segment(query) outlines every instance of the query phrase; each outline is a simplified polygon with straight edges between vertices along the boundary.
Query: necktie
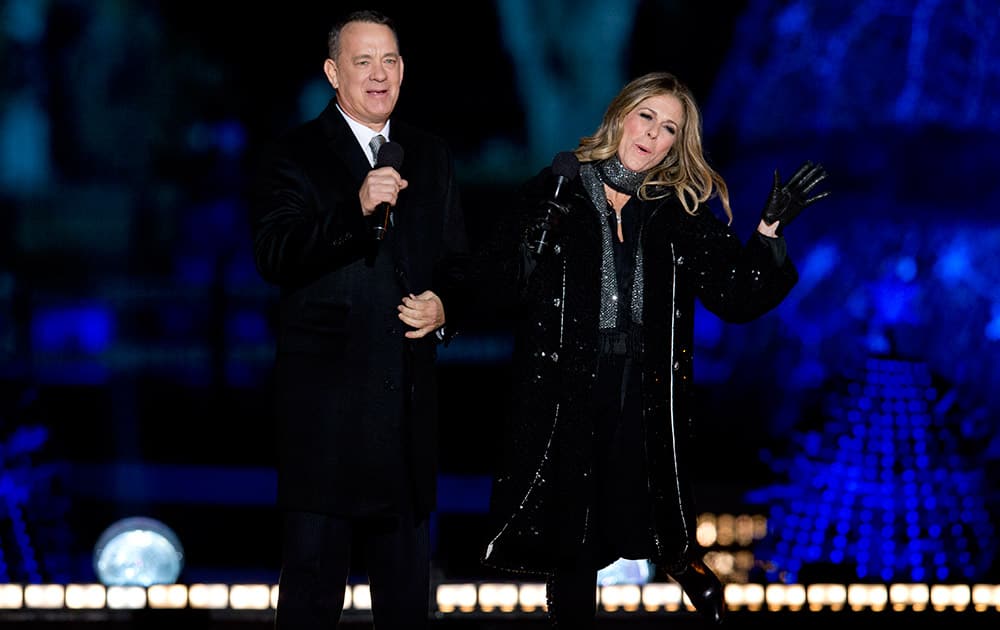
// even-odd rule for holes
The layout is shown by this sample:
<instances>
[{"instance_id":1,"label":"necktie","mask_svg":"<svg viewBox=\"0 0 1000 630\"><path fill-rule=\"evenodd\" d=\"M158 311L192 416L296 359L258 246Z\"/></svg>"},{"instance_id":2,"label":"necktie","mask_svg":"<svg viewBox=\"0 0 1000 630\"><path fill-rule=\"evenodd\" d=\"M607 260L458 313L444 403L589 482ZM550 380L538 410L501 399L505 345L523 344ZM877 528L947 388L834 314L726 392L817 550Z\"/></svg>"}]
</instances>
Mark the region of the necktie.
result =
<instances>
[{"instance_id":1,"label":"necktie","mask_svg":"<svg viewBox=\"0 0 1000 630\"><path fill-rule=\"evenodd\" d=\"M381 147L386 141L386 138L380 134L377 134L370 140L369 144L372 154L373 164L377 164L378 154Z\"/></svg>"}]
</instances>

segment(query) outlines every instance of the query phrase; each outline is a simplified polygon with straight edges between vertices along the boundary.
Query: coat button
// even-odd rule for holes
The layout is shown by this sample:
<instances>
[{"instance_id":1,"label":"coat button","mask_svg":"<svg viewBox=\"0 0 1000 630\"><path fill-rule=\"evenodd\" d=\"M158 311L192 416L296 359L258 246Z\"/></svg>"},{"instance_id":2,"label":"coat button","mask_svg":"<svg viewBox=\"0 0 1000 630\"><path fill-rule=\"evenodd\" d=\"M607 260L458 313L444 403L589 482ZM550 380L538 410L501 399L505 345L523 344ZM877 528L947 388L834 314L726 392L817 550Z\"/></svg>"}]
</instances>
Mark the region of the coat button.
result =
<instances>
[{"instance_id":1,"label":"coat button","mask_svg":"<svg viewBox=\"0 0 1000 630\"><path fill-rule=\"evenodd\" d=\"M680 369L681 365L679 361L673 364L673 369L674 371L678 371Z\"/></svg>"}]
</instances>

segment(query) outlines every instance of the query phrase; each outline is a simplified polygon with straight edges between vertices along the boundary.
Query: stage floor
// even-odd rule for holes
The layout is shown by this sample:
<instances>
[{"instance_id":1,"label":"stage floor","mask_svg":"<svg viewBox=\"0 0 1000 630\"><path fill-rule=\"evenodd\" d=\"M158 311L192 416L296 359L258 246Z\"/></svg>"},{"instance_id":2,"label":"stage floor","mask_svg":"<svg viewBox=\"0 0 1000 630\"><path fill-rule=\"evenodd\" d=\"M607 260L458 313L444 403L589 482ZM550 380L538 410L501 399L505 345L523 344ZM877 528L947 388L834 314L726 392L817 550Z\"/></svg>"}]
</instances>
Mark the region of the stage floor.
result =
<instances>
[{"instance_id":1,"label":"stage floor","mask_svg":"<svg viewBox=\"0 0 1000 630\"><path fill-rule=\"evenodd\" d=\"M91 629L130 630L134 629L233 630L267 630L272 627L273 613L266 611L243 611L145 610L141 611L56 611L43 613L35 611L7 611L0 615L0 621L6 628L19 626L50 630ZM792 630L848 627L852 630L882 630L887 627L926 627L946 629L960 628L964 630L995 629L1000 623L1000 612L946 611L885 611L880 612L828 611L815 612L803 611L738 611L730 612L721 627L728 628L765 628L769 630ZM602 630L694 629L711 627L694 613L676 613L600 615L597 627ZM451 615L432 620L432 630L548 630L548 624L543 616L479 616ZM375 630L370 619L360 615L349 615L340 623L343 630Z\"/></svg>"}]
</instances>

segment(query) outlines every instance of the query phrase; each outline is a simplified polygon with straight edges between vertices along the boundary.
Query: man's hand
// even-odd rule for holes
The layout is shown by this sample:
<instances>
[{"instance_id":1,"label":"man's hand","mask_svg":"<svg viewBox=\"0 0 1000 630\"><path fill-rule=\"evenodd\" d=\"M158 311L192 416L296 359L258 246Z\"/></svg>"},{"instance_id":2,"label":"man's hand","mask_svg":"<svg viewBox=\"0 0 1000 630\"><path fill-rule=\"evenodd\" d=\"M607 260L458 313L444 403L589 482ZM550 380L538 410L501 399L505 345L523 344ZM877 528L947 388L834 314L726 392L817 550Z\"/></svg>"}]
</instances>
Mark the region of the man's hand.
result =
<instances>
[{"instance_id":1,"label":"man's hand","mask_svg":"<svg viewBox=\"0 0 1000 630\"><path fill-rule=\"evenodd\" d=\"M768 199L762 212L761 220L762 226L778 235L804 208L829 195L829 190L808 198L809 193L821 182L825 179L827 175L822 165L807 161L800 167L786 184L781 185L779 173L775 168L773 185Z\"/></svg>"},{"instance_id":2,"label":"man's hand","mask_svg":"<svg viewBox=\"0 0 1000 630\"><path fill-rule=\"evenodd\" d=\"M368 216L372 214L380 203L387 202L391 206L395 206L399 192L408 186L407 180L403 179L393 167L381 167L368 172L359 191L359 199L364 215Z\"/></svg>"},{"instance_id":3,"label":"man's hand","mask_svg":"<svg viewBox=\"0 0 1000 630\"><path fill-rule=\"evenodd\" d=\"M422 338L445 324L445 315L442 301L434 292L427 290L418 295L410 294L402 298L402 303L397 307L399 320L415 329L405 333L406 337L412 339Z\"/></svg>"}]
</instances>

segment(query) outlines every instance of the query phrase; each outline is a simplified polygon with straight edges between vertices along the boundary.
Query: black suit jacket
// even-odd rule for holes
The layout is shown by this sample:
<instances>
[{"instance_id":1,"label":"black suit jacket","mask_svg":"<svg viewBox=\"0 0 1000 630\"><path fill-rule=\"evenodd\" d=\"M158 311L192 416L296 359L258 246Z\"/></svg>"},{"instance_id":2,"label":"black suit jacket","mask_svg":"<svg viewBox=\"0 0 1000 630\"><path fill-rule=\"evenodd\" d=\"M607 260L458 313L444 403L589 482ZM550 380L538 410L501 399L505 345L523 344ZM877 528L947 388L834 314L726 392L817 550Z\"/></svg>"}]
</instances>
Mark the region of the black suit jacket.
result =
<instances>
[{"instance_id":1,"label":"black suit jacket","mask_svg":"<svg viewBox=\"0 0 1000 630\"><path fill-rule=\"evenodd\" d=\"M394 222L380 243L373 238L372 219L363 217L357 192L371 165L333 100L317 118L291 131L263 155L250 199L255 261L261 277L281 288L276 338L275 411L278 422L278 501L281 508L349 516L392 512L412 500L418 514L426 514L435 506L437 462L437 385L434 364L437 339L433 334L419 340L408 340L396 309L404 295L431 289L442 298L449 332L459 325L464 309L463 271L467 242L450 150L441 139L393 118L390 139L405 149L400 173L408 182L393 211Z\"/></svg>"}]
</instances>

